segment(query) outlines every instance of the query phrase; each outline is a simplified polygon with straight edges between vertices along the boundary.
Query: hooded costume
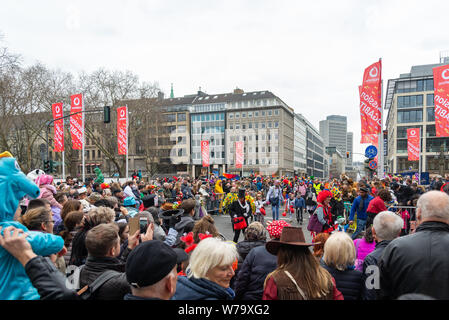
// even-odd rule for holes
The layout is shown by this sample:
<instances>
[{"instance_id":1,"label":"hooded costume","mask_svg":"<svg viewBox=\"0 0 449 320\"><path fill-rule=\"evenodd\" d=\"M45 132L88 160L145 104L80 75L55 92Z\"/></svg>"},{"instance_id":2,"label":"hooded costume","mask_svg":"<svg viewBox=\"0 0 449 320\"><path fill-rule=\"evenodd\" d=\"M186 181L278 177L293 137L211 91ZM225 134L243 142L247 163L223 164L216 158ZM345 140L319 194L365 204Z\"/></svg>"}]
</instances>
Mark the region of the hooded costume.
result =
<instances>
[{"instance_id":1,"label":"hooded costume","mask_svg":"<svg viewBox=\"0 0 449 320\"><path fill-rule=\"evenodd\" d=\"M34 182L30 181L20 169L19 165L9 152L5 152L0 155L0 191L3 196L3 201L0 202L0 225L2 228L1 233L3 234L5 228L11 226L21 229L28 234L27 239L31 246L34 253L38 255L45 256L57 253L62 250L64 243L63 239L59 236L35 231L30 231L23 225L13 220L17 208L20 200L26 195L32 198L38 197L40 193L39 187ZM32 285L21 263L12 256L2 247L0 247L0 300L36 300L40 299L38 292Z\"/></svg>"}]
</instances>

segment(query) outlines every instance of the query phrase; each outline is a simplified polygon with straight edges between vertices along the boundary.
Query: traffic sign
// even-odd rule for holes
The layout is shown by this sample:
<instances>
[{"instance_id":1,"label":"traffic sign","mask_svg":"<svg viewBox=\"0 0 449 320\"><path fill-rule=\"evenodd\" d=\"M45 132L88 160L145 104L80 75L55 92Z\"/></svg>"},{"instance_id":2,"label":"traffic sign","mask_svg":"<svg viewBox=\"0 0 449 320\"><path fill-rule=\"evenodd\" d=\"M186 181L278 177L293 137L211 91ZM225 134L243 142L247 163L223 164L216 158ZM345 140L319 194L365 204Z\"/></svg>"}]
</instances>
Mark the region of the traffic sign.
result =
<instances>
[{"instance_id":1,"label":"traffic sign","mask_svg":"<svg viewBox=\"0 0 449 320\"><path fill-rule=\"evenodd\" d=\"M369 168L373 170L375 170L377 167L377 162L375 160L371 160L369 163Z\"/></svg>"},{"instance_id":2,"label":"traffic sign","mask_svg":"<svg viewBox=\"0 0 449 320\"><path fill-rule=\"evenodd\" d=\"M378 153L377 148L373 145L371 145L367 147L365 151L365 156L368 158L374 158L377 154Z\"/></svg>"}]
</instances>

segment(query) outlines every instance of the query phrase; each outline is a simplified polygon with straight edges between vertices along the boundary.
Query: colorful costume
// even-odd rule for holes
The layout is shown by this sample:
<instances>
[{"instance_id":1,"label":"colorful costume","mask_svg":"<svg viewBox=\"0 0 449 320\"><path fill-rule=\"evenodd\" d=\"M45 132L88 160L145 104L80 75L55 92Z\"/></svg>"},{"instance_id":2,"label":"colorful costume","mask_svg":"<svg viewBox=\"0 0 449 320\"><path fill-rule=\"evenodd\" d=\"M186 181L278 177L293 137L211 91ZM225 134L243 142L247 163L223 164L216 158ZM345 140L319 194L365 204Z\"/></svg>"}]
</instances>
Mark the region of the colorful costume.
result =
<instances>
[{"instance_id":1,"label":"colorful costume","mask_svg":"<svg viewBox=\"0 0 449 320\"><path fill-rule=\"evenodd\" d=\"M57 253L63 249L64 241L60 236L34 231L30 231L23 225L13 220L17 208L20 200L26 195L32 198L38 197L40 193L38 186L27 178L20 169L19 165L9 152L0 153L0 191L3 197L0 203L0 225L2 228L1 233L3 234L5 228L11 226L21 229L28 234L27 239L36 255L46 256ZM2 247L0 247L0 300L39 300L40 297L36 289L32 285L22 265Z\"/></svg>"}]
</instances>

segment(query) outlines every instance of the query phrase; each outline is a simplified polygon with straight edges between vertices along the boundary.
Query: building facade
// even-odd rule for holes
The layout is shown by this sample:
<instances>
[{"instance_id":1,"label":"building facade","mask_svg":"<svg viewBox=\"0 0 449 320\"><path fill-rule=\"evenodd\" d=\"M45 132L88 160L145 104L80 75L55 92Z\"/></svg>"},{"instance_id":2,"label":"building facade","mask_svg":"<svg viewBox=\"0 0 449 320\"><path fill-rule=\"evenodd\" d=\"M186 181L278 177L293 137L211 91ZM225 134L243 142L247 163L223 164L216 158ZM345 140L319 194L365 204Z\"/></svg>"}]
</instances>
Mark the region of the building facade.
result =
<instances>
[{"instance_id":1,"label":"building facade","mask_svg":"<svg viewBox=\"0 0 449 320\"><path fill-rule=\"evenodd\" d=\"M324 143L322 139L318 130L301 114L297 114L298 120L302 122L306 127L306 154L307 176L313 176L316 178L328 178L327 171L326 167L327 165L327 161L324 150Z\"/></svg>"},{"instance_id":2,"label":"building facade","mask_svg":"<svg viewBox=\"0 0 449 320\"><path fill-rule=\"evenodd\" d=\"M398 79L388 79L387 93L385 103L385 107L388 111L386 122L386 126L388 134L388 145L386 149L387 154L386 165L386 171L389 173L397 173L413 171L419 171L418 165L419 161L408 161L407 148L407 128L419 128L421 131L421 168L422 172L428 172L434 174L449 170L449 161L447 161L449 149L449 138L443 138L436 137L435 127L434 104L433 68L449 63L447 60L445 63L413 66L409 73L401 74Z\"/></svg>"},{"instance_id":3,"label":"building facade","mask_svg":"<svg viewBox=\"0 0 449 320\"><path fill-rule=\"evenodd\" d=\"M327 116L326 120L322 120L319 124L320 134L323 140L325 147L336 147L342 156L343 155L345 157L346 165L347 170L352 170L353 146L353 134L347 131L347 116L331 115ZM349 157L346 156L349 151Z\"/></svg>"}]
</instances>

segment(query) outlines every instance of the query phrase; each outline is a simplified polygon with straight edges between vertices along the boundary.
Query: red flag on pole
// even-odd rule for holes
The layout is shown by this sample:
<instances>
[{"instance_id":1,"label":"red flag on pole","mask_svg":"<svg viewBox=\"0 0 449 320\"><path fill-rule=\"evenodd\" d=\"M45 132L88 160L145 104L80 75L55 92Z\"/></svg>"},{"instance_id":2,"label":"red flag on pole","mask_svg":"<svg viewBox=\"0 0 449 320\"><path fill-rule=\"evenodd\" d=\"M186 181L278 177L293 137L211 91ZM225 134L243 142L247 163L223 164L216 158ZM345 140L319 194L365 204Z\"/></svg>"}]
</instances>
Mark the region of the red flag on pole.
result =
<instances>
[{"instance_id":1,"label":"red flag on pole","mask_svg":"<svg viewBox=\"0 0 449 320\"><path fill-rule=\"evenodd\" d=\"M127 119L128 117L127 112L127 108L126 106L122 106L117 109L117 128L118 150L118 154L122 155L126 155L128 150L128 144L127 123Z\"/></svg>"},{"instance_id":2,"label":"red flag on pole","mask_svg":"<svg viewBox=\"0 0 449 320\"><path fill-rule=\"evenodd\" d=\"M204 167L209 167L209 141L203 140L202 139L201 143L202 165Z\"/></svg>"},{"instance_id":3,"label":"red flag on pole","mask_svg":"<svg viewBox=\"0 0 449 320\"><path fill-rule=\"evenodd\" d=\"M449 65L446 65L434 68L433 67L434 83L434 104L436 136L439 137L449 137Z\"/></svg>"},{"instance_id":4,"label":"red flag on pole","mask_svg":"<svg viewBox=\"0 0 449 320\"><path fill-rule=\"evenodd\" d=\"M63 152L64 150L64 126L63 119L56 120L54 119L62 118L63 116L63 107L62 109L63 104L61 103L54 103L56 104L52 104L52 110L54 122L54 152Z\"/></svg>"},{"instance_id":5,"label":"red flag on pole","mask_svg":"<svg viewBox=\"0 0 449 320\"><path fill-rule=\"evenodd\" d=\"M238 168L242 168L243 164L244 157L243 152L243 141L237 141L235 142L236 158L236 163L235 167Z\"/></svg>"},{"instance_id":6,"label":"red flag on pole","mask_svg":"<svg viewBox=\"0 0 449 320\"><path fill-rule=\"evenodd\" d=\"M420 153L420 128L409 128L411 129L407 129L407 136L408 144L407 148L408 154L408 160L411 161L419 161Z\"/></svg>"},{"instance_id":7,"label":"red flag on pole","mask_svg":"<svg viewBox=\"0 0 449 320\"><path fill-rule=\"evenodd\" d=\"M361 143L366 143L367 138L364 136L372 134L377 135L381 133L381 61L374 63L364 70L363 83L361 87L359 87L362 134Z\"/></svg>"},{"instance_id":8,"label":"red flag on pole","mask_svg":"<svg viewBox=\"0 0 449 320\"><path fill-rule=\"evenodd\" d=\"M70 116L70 129L72 141L72 148L75 150L81 150L83 143L84 139L83 138L84 132L83 113L79 113ZM71 114L78 112L83 112L83 99L82 94L71 95Z\"/></svg>"}]
</instances>

